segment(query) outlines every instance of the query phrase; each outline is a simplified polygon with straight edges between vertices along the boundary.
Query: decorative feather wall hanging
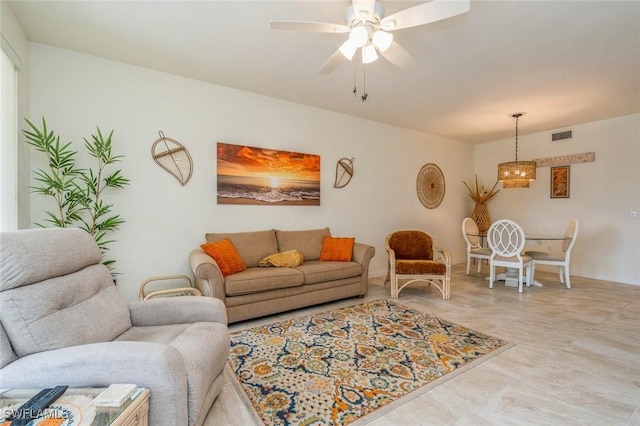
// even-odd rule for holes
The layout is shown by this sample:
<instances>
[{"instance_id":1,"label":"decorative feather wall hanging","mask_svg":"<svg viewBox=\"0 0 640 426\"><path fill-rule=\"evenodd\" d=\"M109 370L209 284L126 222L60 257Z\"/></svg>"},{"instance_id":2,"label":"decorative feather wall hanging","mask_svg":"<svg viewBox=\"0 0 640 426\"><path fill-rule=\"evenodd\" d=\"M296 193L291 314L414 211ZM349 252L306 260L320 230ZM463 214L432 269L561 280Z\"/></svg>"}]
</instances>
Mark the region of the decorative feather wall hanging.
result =
<instances>
[{"instance_id":1,"label":"decorative feather wall hanging","mask_svg":"<svg viewBox=\"0 0 640 426\"><path fill-rule=\"evenodd\" d=\"M186 185L192 176L193 168L192 158L186 148L180 143L173 139L165 137L162 131L159 131L160 138L155 141L151 149L152 157L156 163L179 181L182 186Z\"/></svg>"},{"instance_id":2,"label":"decorative feather wall hanging","mask_svg":"<svg viewBox=\"0 0 640 426\"><path fill-rule=\"evenodd\" d=\"M354 158L341 158L336 165L336 173L335 177L334 188L342 188L346 186L351 180L354 174L354 168L353 164Z\"/></svg>"}]
</instances>

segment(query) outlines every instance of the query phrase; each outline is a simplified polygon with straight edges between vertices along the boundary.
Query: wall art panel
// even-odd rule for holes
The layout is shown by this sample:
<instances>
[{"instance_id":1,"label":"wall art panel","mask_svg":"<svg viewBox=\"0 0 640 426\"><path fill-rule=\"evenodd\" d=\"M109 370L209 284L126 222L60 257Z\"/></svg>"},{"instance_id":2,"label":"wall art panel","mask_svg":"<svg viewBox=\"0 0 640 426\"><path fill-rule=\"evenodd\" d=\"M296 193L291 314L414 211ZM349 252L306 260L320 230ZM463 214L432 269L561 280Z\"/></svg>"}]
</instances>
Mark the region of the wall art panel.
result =
<instances>
[{"instance_id":1,"label":"wall art panel","mask_svg":"<svg viewBox=\"0 0 640 426\"><path fill-rule=\"evenodd\" d=\"M217 204L267 205L295 205L316 206L320 205L320 156L318 155L224 143L218 142L217 147Z\"/></svg>"}]
</instances>

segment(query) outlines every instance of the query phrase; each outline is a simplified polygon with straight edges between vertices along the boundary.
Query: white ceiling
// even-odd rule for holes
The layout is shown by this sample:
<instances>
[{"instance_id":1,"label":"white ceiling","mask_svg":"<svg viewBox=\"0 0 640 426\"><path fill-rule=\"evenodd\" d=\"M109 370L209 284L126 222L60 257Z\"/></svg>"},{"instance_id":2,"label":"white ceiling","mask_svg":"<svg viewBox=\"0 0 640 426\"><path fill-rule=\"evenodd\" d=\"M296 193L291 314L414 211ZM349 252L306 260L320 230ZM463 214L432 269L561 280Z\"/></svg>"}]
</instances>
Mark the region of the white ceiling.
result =
<instances>
[{"instance_id":1,"label":"white ceiling","mask_svg":"<svg viewBox=\"0 0 640 426\"><path fill-rule=\"evenodd\" d=\"M509 113L524 111L528 114L520 120L519 134L572 127L572 125L640 112L640 1L492 1L472 0L470 12L439 22L394 32L395 40L415 56L417 64L406 72L381 59L366 67L367 103L360 100L362 89L362 67L356 69L358 96L354 96L354 65L346 61L330 75L318 75L319 68L346 38L345 34L303 33L269 30L270 20L293 20L344 23L349 0L298 1L41 1L23 0L9 2L29 40L166 72L463 141L477 143L513 137L515 124ZM382 1L387 15L422 2Z\"/></svg>"}]
</instances>

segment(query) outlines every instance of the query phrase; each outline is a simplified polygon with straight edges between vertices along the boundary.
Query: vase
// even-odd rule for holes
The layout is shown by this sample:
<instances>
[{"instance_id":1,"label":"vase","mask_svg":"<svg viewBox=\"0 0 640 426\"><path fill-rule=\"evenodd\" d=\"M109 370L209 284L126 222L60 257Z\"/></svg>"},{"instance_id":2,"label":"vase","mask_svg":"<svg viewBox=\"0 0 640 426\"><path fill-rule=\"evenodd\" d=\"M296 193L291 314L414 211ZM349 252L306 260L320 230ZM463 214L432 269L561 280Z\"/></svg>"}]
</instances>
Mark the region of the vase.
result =
<instances>
[{"instance_id":1,"label":"vase","mask_svg":"<svg viewBox=\"0 0 640 426\"><path fill-rule=\"evenodd\" d=\"M488 210L485 204L477 203L472 213L471 217L477 225L478 229L481 234L485 234L490 227L491 223Z\"/></svg>"}]
</instances>

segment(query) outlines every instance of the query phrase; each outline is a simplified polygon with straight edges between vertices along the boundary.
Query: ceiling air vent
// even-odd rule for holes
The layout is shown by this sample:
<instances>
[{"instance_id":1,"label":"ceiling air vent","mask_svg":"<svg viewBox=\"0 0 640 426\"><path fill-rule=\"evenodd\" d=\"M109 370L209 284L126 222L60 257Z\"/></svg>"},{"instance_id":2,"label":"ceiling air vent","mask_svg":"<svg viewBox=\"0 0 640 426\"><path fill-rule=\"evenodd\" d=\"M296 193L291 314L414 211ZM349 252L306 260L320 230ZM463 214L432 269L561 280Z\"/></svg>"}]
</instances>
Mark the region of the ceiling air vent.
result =
<instances>
[{"instance_id":1,"label":"ceiling air vent","mask_svg":"<svg viewBox=\"0 0 640 426\"><path fill-rule=\"evenodd\" d=\"M566 131L565 131L552 134L552 141L555 141L567 139L571 139L572 137L572 131L570 130Z\"/></svg>"}]
</instances>

